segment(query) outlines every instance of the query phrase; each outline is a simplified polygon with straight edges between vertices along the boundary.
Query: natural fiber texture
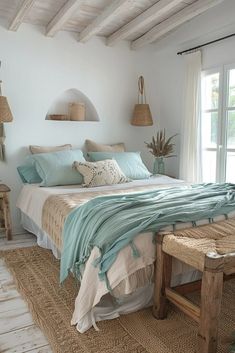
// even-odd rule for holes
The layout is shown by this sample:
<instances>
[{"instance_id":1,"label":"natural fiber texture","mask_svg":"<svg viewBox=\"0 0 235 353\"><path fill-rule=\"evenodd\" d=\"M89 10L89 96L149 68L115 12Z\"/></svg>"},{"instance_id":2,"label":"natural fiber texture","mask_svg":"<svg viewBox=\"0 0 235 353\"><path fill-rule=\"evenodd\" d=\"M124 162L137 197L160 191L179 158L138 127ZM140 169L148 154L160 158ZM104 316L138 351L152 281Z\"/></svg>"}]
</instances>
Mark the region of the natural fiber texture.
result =
<instances>
[{"instance_id":1,"label":"natural fiber texture","mask_svg":"<svg viewBox=\"0 0 235 353\"><path fill-rule=\"evenodd\" d=\"M70 150L72 149L72 145L70 144L63 144L65 145L53 146L45 146L31 145L30 144L29 149L32 155L33 154L45 153L56 152L66 150Z\"/></svg>"},{"instance_id":2,"label":"natural fiber texture","mask_svg":"<svg viewBox=\"0 0 235 353\"><path fill-rule=\"evenodd\" d=\"M163 248L165 252L190 265L202 271L204 267L204 263L205 255L210 252L216 253L220 255L227 255L231 253L235 253L235 218L206 225L182 230L178 230L164 237Z\"/></svg>"},{"instance_id":3,"label":"natural fiber texture","mask_svg":"<svg viewBox=\"0 0 235 353\"><path fill-rule=\"evenodd\" d=\"M110 145L97 143L91 140L87 139L85 142L85 144L87 152L125 152L125 144L123 143L118 143Z\"/></svg>"},{"instance_id":4,"label":"natural fiber texture","mask_svg":"<svg viewBox=\"0 0 235 353\"><path fill-rule=\"evenodd\" d=\"M13 117L11 111L6 97L2 96L0 96L0 123L4 123L11 122L13 121Z\"/></svg>"},{"instance_id":5,"label":"natural fiber texture","mask_svg":"<svg viewBox=\"0 0 235 353\"><path fill-rule=\"evenodd\" d=\"M71 121L84 121L85 119L85 104L83 103L69 103L69 117Z\"/></svg>"},{"instance_id":6,"label":"natural fiber texture","mask_svg":"<svg viewBox=\"0 0 235 353\"><path fill-rule=\"evenodd\" d=\"M59 262L55 260L49 251L36 247L8 251L0 253L15 278L19 290L27 301L35 321L43 331L47 337L54 352L59 353L124 353L194 353L197 346L197 324L175 309L170 309L167 320L159 321L154 319L151 313L151 309L142 310L136 313L122 316L118 319L99 323L100 332L96 332L93 328L82 334L78 333L75 328L70 325L74 302L78 289L71 276L62 287L58 285L59 274ZM235 305L234 301L235 289L235 281L230 281L225 284L224 294L219 334L219 353L228 353L228 347L232 342L232 332L235 326ZM196 301L200 295L194 295Z\"/></svg>"},{"instance_id":7,"label":"natural fiber texture","mask_svg":"<svg viewBox=\"0 0 235 353\"><path fill-rule=\"evenodd\" d=\"M42 214L42 228L49 236L58 249L61 250L63 245L62 242L62 234L65 220L68 215L75 207L79 206L96 197L100 196L118 194L127 194L131 192L152 190L156 188L156 185L150 185L146 186L141 186L135 187L131 186L120 190L92 191L84 193L65 194L61 195L55 195L48 197L44 204ZM159 188L163 188L167 186L163 184L164 185L159 185Z\"/></svg>"},{"instance_id":8,"label":"natural fiber texture","mask_svg":"<svg viewBox=\"0 0 235 353\"><path fill-rule=\"evenodd\" d=\"M144 77L140 76L138 80L138 104L135 105L133 115L131 122L132 125L139 126L149 126L153 125L153 123L151 111L149 105L146 101L146 96L144 82Z\"/></svg>"},{"instance_id":9,"label":"natural fiber texture","mask_svg":"<svg viewBox=\"0 0 235 353\"><path fill-rule=\"evenodd\" d=\"M153 122L151 113L150 108L148 104L136 104L134 108L133 117L132 116L131 124L137 126L149 126L153 125Z\"/></svg>"}]
</instances>

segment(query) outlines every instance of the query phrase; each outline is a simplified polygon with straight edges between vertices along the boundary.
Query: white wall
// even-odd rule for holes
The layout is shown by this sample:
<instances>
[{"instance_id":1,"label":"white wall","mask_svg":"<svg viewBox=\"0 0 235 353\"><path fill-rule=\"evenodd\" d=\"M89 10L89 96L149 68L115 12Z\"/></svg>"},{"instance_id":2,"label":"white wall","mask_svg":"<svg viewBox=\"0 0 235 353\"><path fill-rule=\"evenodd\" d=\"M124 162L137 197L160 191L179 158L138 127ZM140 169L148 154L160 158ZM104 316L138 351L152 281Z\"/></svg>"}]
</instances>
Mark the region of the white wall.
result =
<instances>
[{"instance_id":1,"label":"white wall","mask_svg":"<svg viewBox=\"0 0 235 353\"><path fill-rule=\"evenodd\" d=\"M154 63L155 81L156 89L159 95L160 124L162 128L166 128L168 134L180 133L181 129L181 120L183 109L184 79L184 56L177 56L178 51L190 48L203 43L235 32L235 24L234 20L235 8L235 0L225 0L222 4L199 16L182 26L168 37L154 45L155 51L151 56ZM235 63L235 37L207 47L203 48L203 69L231 63ZM180 145L180 135L176 138L177 144L176 148L178 157L167 160L167 170L169 174L178 176ZM151 90L155 89L151 86Z\"/></svg>"},{"instance_id":2,"label":"white wall","mask_svg":"<svg viewBox=\"0 0 235 353\"><path fill-rule=\"evenodd\" d=\"M74 147L82 147L86 138L105 143L125 142L128 150L143 150L147 163L151 165L152 161L144 145L144 140L148 140L152 133L153 128L140 128L132 127L129 123L133 108L137 98L137 80L139 75L143 73L141 69L148 54L130 51L128 45L123 43L119 46L112 48L106 47L102 39L95 39L90 41L85 45L79 44L75 35L67 33L60 33L53 39L45 37L43 28L23 25L17 33L11 32L6 29L5 23L0 24L0 58L2 65L0 76L4 83L3 92L8 98L14 118L13 124L5 124L6 140L7 163L0 162L0 179L12 188L11 203L14 232L19 232L19 214L15 207L16 199L22 184L17 174L16 167L23 162L24 158L28 153L28 145L32 144L45 145L54 145L68 143L72 143ZM45 120L46 113L54 100L61 92L71 88L76 88L84 93L89 98L96 108L101 122L58 122ZM155 99L153 95L150 99ZM155 116L154 106L153 115Z\"/></svg>"}]
</instances>

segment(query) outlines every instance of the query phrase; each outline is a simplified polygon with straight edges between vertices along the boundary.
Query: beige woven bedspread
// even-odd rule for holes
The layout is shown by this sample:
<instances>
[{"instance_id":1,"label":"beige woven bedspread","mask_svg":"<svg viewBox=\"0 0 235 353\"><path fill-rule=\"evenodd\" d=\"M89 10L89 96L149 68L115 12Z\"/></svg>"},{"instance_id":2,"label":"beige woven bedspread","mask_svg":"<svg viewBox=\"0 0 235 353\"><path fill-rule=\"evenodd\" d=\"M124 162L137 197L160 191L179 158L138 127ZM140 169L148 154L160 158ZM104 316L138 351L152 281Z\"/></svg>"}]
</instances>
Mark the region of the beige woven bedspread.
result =
<instances>
[{"instance_id":1,"label":"beige woven bedspread","mask_svg":"<svg viewBox=\"0 0 235 353\"><path fill-rule=\"evenodd\" d=\"M74 208L83 204L94 198L99 196L124 194L142 192L140 191L155 190L157 185L147 185L141 186L131 187L126 189L120 190L93 191L82 193L65 194L55 195L48 197L44 204L42 212L42 229L47 233L54 243L59 250L62 250L63 243L62 236L63 229L65 220L68 215ZM168 184L164 184L157 186L159 188L164 188L172 186Z\"/></svg>"}]
</instances>

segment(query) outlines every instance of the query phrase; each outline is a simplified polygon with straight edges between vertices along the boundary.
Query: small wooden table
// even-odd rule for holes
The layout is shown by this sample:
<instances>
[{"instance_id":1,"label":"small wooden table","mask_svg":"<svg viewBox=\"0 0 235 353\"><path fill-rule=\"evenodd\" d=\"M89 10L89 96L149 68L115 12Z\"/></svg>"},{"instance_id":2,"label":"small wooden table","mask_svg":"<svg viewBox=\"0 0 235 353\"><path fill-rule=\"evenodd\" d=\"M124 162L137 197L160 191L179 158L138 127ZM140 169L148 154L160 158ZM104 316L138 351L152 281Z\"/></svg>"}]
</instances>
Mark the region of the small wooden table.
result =
<instances>
[{"instance_id":1,"label":"small wooden table","mask_svg":"<svg viewBox=\"0 0 235 353\"><path fill-rule=\"evenodd\" d=\"M12 231L11 220L9 202L9 192L11 191L9 187L3 184L0 184L0 210L3 215L4 226L3 229L5 229L7 240L12 240ZM1 223L0 226L1 228Z\"/></svg>"}]
</instances>

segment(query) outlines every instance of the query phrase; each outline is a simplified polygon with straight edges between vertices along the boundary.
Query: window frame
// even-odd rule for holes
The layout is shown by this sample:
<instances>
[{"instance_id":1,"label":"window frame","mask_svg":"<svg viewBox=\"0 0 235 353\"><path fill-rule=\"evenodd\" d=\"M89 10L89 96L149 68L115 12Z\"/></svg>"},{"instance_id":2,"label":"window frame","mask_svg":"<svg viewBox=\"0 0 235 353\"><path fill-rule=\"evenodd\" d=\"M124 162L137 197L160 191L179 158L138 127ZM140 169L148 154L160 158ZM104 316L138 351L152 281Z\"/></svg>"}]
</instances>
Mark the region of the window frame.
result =
<instances>
[{"instance_id":1,"label":"window frame","mask_svg":"<svg viewBox=\"0 0 235 353\"><path fill-rule=\"evenodd\" d=\"M222 67L214 67L214 68L203 70L201 75L202 81L203 83L203 79L207 76L212 75L218 73L219 75L219 93L218 108L216 109L202 109L202 111L201 118L202 118L204 113L218 112L217 133L217 145L218 146L214 147L203 148L202 152L203 154L203 151L211 151L216 152L216 170L215 181L216 181L221 178L220 177L220 159L221 159L220 155L221 143L220 145L221 138L220 134L221 128L222 107L222 90L221 79L223 74L223 70Z\"/></svg>"},{"instance_id":2,"label":"window frame","mask_svg":"<svg viewBox=\"0 0 235 353\"><path fill-rule=\"evenodd\" d=\"M223 71L224 79L223 86L224 90L223 95L223 114L225 122L224 122L226 129L225 127L224 136L224 166L223 164L224 171L223 180L225 181L227 176L226 176L227 156L228 152L235 152L235 148L228 148L227 145L227 140L228 116L228 112L233 111L235 111L235 107L229 107L229 74L230 70L235 70L235 63L231 64L225 65L223 67Z\"/></svg>"},{"instance_id":3,"label":"window frame","mask_svg":"<svg viewBox=\"0 0 235 353\"><path fill-rule=\"evenodd\" d=\"M235 107L229 107L229 71L235 69L235 63L219 66L208 69L203 70L201 76L202 82L204 77L217 73L219 74L219 92L218 109L201 109L201 119L204 113L218 112L217 138L217 145L214 149L213 147L207 148L203 148L202 153L205 151L216 151L216 177L215 175L216 182L222 182L226 180L227 152L235 152L235 148L228 148L227 145L228 111L235 111Z\"/></svg>"}]
</instances>

